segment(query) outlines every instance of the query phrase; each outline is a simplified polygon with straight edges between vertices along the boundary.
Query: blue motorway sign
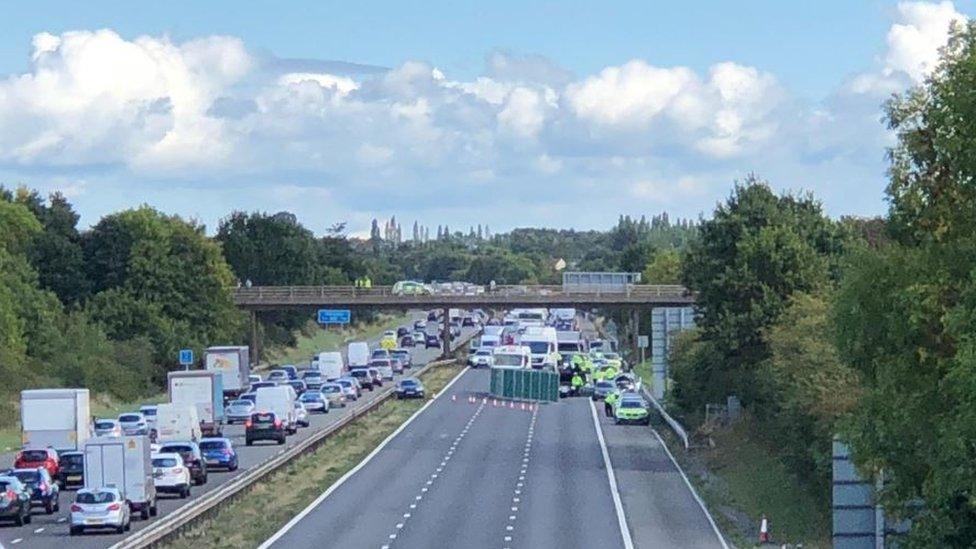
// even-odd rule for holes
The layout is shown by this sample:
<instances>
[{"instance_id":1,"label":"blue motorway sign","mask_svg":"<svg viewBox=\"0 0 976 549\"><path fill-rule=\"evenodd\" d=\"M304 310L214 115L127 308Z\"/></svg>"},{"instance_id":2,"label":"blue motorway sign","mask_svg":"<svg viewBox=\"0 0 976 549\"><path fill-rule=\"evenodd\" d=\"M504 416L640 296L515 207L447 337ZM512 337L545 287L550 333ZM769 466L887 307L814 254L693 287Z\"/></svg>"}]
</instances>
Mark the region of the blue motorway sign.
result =
<instances>
[{"instance_id":1,"label":"blue motorway sign","mask_svg":"<svg viewBox=\"0 0 976 549\"><path fill-rule=\"evenodd\" d=\"M351 319L351 310L342 310L320 309L317 314L317 322L321 324L349 324Z\"/></svg>"},{"instance_id":2,"label":"blue motorway sign","mask_svg":"<svg viewBox=\"0 0 976 549\"><path fill-rule=\"evenodd\" d=\"M179 361L181 365L188 366L193 364L193 353L192 349L182 349L179 353Z\"/></svg>"}]
</instances>

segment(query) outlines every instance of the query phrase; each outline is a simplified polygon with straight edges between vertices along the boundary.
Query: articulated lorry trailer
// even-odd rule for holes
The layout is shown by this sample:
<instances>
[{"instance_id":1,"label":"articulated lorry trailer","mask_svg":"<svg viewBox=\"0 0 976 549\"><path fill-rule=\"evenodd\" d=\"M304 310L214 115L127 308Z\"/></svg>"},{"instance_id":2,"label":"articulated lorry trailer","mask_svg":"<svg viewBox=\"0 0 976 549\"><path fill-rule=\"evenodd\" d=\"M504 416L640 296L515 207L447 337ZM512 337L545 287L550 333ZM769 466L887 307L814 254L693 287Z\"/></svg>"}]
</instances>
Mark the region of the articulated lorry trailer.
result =
<instances>
[{"instance_id":1,"label":"articulated lorry trailer","mask_svg":"<svg viewBox=\"0 0 976 549\"><path fill-rule=\"evenodd\" d=\"M223 398L224 394L223 381L224 377L218 372L202 370L168 372L168 392L171 404L182 404L195 407L203 436L222 436L222 431L224 416Z\"/></svg>"}]
</instances>

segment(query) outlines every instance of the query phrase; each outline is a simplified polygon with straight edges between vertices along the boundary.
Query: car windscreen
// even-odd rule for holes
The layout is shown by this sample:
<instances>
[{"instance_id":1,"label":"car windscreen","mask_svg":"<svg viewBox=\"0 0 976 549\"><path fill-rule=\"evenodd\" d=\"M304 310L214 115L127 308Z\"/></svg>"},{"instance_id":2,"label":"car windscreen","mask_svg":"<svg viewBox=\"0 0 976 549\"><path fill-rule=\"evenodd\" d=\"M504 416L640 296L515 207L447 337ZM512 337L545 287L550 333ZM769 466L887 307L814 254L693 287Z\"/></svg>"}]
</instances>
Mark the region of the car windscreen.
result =
<instances>
[{"instance_id":1,"label":"car windscreen","mask_svg":"<svg viewBox=\"0 0 976 549\"><path fill-rule=\"evenodd\" d=\"M274 414L268 413L260 413L258 414L253 414L251 419L254 423L258 423L265 424L274 422L276 418L275 418Z\"/></svg>"},{"instance_id":2,"label":"car windscreen","mask_svg":"<svg viewBox=\"0 0 976 549\"><path fill-rule=\"evenodd\" d=\"M170 453L179 453L181 454L194 452L193 447L185 445L164 445L160 450L161 452Z\"/></svg>"},{"instance_id":3,"label":"car windscreen","mask_svg":"<svg viewBox=\"0 0 976 549\"><path fill-rule=\"evenodd\" d=\"M83 465L84 461L84 458L82 454L67 454L61 456L60 461L61 465Z\"/></svg>"},{"instance_id":4,"label":"car windscreen","mask_svg":"<svg viewBox=\"0 0 976 549\"><path fill-rule=\"evenodd\" d=\"M83 504L103 504L115 501L115 494L111 492L82 492L77 495L76 502ZM173 464L168 466L175 466L175 460L168 460Z\"/></svg>"},{"instance_id":5,"label":"car windscreen","mask_svg":"<svg viewBox=\"0 0 976 549\"><path fill-rule=\"evenodd\" d=\"M208 441L204 440L199 443L200 450L217 450L225 448L228 444L226 442L217 440L213 441Z\"/></svg>"},{"instance_id":6,"label":"car windscreen","mask_svg":"<svg viewBox=\"0 0 976 549\"><path fill-rule=\"evenodd\" d=\"M48 456L47 452L43 450L30 450L22 452L22 456L23 460L31 462L45 461Z\"/></svg>"},{"instance_id":7,"label":"car windscreen","mask_svg":"<svg viewBox=\"0 0 976 549\"><path fill-rule=\"evenodd\" d=\"M138 422L142 420L141 416L133 414L123 415L119 416L119 421L129 423L134 422Z\"/></svg>"},{"instance_id":8,"label":"car windscreen","mask_svg":"<svg viewBox=\"0 0 976 549\"><path fill-rule=\"evenodd\" d=\"M549 350L549 343L544 341L537 342L531 342L523 343L523 345L527 345L530 349L531 353L536 354L546 354Z\"/></svg>"},{"instance_id":9,"label":"car windscreen","mask_svg":"<svg viewBox=\"0 0 976 549\"><path fill-rule=\"evenodd\" d=\"M235 407L243 407L245 408L250 407L254 404L251 400L244 399L240 400L236 400L231 402L230 406Z\"/></svg>"},{"instance_id":10,"label":"car windscreen","mask_svg":"<svg viewBox=\"0 0 976 549\"><path fill-rule=\"evenodd\" d=\"M97 421L99 422L95 422L95 428L98 429L110 429L114 428L115 424L113 422L107 421Z\"/></svg>"},{"instance_id":11,"label":"car windscreen","mask_svg":"<svg viewBox=\"0 0 976 549\"><path fill-rule=\"evenodd\" d=\"M496 366L522 366L523 359L522 355L506 354L494 354L494 362Z\"/></svg>"},{"instance_id":12,"label":"car windscreen","mask_svg":"<svg viewBox=\"0 0 976 549\"><path fill-rule=\"evenodd\" d=\"M177 460L173 458L156 458L152 460L152 466L158 468L168 468L177 466Z\"/></svg>"},{"instance_id":13,"label":"car windscreen","mask_svg":"<svg viewBox=\"0 0 976 549\"><path fill-rule=\"evenodd\" d=\"M10 474L15 477L22 482L27 483L34 483L39 481L39 472L34 470L28 471L14 471Z\"/></svg>"},{"instance_id":14,"label":"car windscreen","mask_svg":"<svg viewBox=\"0 0 976 549\"><path fill-rule=\"evenodd\" d=\"M321 392L324 393L336 393L341 391L341 386L337 385L326 385L321 388Z\"/></svg>"},{"instance_id":15,"label":"car windscreen","mask_svg":"<svg viewBox=\"0 0 976 549\"><path fill-rule=\"evenodd\" d=\"M597 388L608 389L612 389L614 386L614 384L608 381L599 381L595 384Z\"/></svg>"},{"instance_id":16,"label":"car windscreen","mask_svg":"<svg viewBox=\"0 0 976 549\"><path fill-rule=\"evenodd\" d=\"M157 409L155 408L147 408L142 410L143 415L148 416L156 416L157 414Z\"/></svg>"},{"instance_id":17,"label":"car windscreen","mask_svg":"<svg viewBox=\"0 0 976 549\"><path fill-rule=\"evenodd\" d=\"M321 400L321 396L314 393L305 393L299 398L303 402L315 402Z\"/></svg>"},{"instance_id":18,"label":"car windscreen","mask_svg":"<svg viewBox=\"0 0 976 549\"><path fill-rule=\"evenodd\" d=\"M417 381L412 379L404 379L400 381L401 386L408 387L412 387L417 385Z\"/></svg>"},{"instance_id":19,"label":"car windscreen","mask_svg":"<svg viewBox=\"0 0 976 549\"><path fill-rule=\"evenodd\" d=\"M644 407L642 402L634 400L622 400L620 406L620 407L625 408L642 408Z\"/></svg>"}]
</instances>

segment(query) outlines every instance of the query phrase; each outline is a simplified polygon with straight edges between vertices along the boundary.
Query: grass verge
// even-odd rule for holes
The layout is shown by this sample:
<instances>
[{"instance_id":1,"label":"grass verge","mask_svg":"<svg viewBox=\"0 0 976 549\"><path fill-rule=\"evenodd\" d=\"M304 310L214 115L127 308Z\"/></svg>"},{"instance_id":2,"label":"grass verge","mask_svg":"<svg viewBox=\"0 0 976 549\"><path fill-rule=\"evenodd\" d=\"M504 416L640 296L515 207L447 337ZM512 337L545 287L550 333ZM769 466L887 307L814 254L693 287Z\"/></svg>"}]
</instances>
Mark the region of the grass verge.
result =
<instances>
[{"instance_id":1,"label":"grass verge","mask_svg":"<svg viewBox=\"0 0 976 549\"><path fill-rule=\"evenodd\" d=\"M300 457L286 467L272 474L232 501L223 505L217 513L165 545L172 549L257 547L309 504L345 473L350 470L423 405L425 401L390 399L362 419L354 422L329 439L313 453ZM438 392L461 370L454 366L441 366L433 369L422 376L425 385L431 394Z\"/></svg>"},{"instance_id":2,"label":"grass verge","mask_svg":"<svg viewBox=\"0 0 976 549\"><path fill-rule=\"evenodd\" d=\"M346 328L323 328L311 322L297 334L296 342L294 346L287 347L269 348L265 354L265 360L271 363L286 364L307 364L314 353L322 351L339 350L344 345L352 341L373 340L378 339L386 329L394 329L398 326L410 324L410 316L405 314L397 315L380 314L374 322L366 324L356 324Z\"/></svg>"},{"instance_id":3,"label":"grass verge","mask_svg":"<svg viewBox=\"0 0 976 549\"><path fill-rule=\"evenodd\" d=\"M713 433L714 447L694 449L686 453L667 426L659 426L658 430L687 474L714 517L724 535L737 547L753 547L757 545L759 524L764 513L768 520L772 537L777 545L784 543L799 544L807 548L831 548L831 524L829 503L789 470L777 456L775 449L769 446L758 433L755 421L745 416L739 423Z\"/></svg>"}]
</instances>

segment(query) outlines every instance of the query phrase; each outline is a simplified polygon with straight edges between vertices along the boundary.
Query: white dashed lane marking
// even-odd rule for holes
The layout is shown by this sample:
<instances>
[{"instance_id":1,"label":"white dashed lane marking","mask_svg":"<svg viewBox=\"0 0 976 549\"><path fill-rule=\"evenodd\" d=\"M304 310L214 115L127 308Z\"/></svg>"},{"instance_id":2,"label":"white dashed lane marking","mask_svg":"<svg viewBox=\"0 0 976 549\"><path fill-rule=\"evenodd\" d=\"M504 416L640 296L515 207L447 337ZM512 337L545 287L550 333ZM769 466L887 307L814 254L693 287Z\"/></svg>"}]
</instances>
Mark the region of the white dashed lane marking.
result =
<instances>
[{"instance_id":1,"label":"white dashed lane marking","mask_svg":"<svg viewBox=\"0 0 976 549\"><path fill-rule=\"evenodd\" d=\"M520 503L520 498L524 484L528 467L530 460L532 440L538 412L538 406L532 408L533 412L530 422L525 444L521 468L513 491L514 495L511 501L515 504ZM513 533L515 530L515 523L517 519L518 505L512 505L510 509L512 513L508 518L508 523L505 528L505 534L502 540L507 544L513 540ZM503 549L508 549L508 546L504 544Z\"/></svg>"}]
</instances>

